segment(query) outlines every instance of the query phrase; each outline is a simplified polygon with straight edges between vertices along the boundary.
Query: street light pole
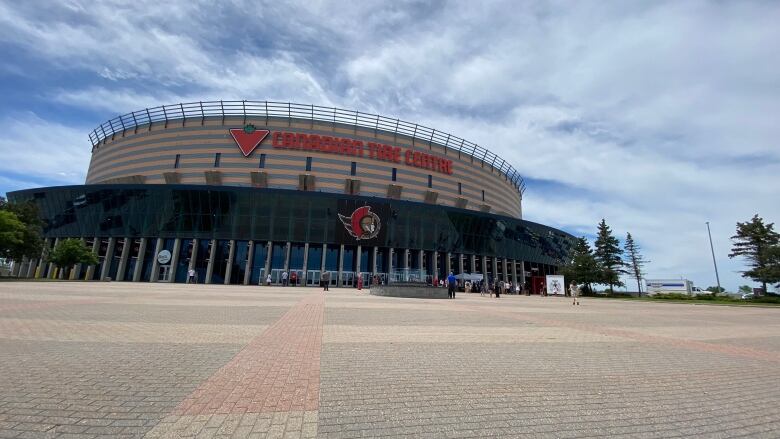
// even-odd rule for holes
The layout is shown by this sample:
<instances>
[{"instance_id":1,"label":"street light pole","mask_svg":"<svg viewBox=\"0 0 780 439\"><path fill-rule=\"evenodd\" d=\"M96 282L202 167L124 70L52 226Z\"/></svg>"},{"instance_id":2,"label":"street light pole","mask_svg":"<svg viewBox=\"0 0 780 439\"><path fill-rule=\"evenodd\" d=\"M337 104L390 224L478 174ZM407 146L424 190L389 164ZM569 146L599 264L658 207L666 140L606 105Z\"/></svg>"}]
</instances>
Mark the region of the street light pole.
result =
<instances>
[{"instance_id":1,"label":"street light pole","mask_svg":"<svg viewBox=\"0 0 780 439\"><path fill-rule=\"evenodd\" d=\"M714 249L711 236L710 225L709 221L706 222L708 233L711 250L714 268L715 270L718 293L722 292L721 291L717 266L714 251Z\"/></svg>"}]
</instances>

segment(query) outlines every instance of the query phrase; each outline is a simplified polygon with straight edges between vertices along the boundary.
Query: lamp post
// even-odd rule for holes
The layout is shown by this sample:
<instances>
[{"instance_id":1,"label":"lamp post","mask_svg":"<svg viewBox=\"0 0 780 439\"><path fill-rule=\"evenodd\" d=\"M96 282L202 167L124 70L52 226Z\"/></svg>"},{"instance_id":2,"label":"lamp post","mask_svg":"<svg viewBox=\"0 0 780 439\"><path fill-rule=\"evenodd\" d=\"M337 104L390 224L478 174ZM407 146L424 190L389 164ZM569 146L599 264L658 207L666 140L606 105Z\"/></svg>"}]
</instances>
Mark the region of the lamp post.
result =
<instances>
[{"instance_id":1,"label":"lamp post","mask_svg":"<svg viewBox=\"0 0 780 439\"><path fill-rule=\"evenodd\" d=\"M711 236L710 225L709 221L706 222L708 233L711 250L714 268L715 270L718 293L722 292L721 291L717 266L714 251L714 249Z\"/></svg>"}]
</instances>

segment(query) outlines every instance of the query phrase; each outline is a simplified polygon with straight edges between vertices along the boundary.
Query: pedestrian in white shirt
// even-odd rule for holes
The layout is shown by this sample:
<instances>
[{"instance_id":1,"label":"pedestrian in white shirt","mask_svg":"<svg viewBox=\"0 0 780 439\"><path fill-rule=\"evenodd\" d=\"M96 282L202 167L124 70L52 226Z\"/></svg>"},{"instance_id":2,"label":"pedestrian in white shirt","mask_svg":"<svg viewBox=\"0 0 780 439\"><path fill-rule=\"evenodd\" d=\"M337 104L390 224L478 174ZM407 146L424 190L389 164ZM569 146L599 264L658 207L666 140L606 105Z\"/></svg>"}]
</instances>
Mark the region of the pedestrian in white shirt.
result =
<instances>
[{"instance_id":1,"label":"pedestrian in white shirt","mask_svg":"<svg viewBox=\"0 0 780 439\"><path fill-rule=\"evenodd\" d=\"M579 291L578 287L574 281L572 281L569 289L571 297L572 297L573 301L572 305L579 305L578 295Z\"/></svg>"}]
</instances>

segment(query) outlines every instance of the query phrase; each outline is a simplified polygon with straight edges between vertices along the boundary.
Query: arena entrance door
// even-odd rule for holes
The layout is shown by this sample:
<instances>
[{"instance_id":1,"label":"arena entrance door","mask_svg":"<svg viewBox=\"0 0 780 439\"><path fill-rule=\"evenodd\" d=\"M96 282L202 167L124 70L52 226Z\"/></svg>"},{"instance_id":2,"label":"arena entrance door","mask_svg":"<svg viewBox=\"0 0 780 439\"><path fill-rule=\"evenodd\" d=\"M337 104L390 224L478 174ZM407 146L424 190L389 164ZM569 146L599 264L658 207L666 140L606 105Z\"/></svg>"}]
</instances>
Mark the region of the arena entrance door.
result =
<instances>
[{"instance_id":1,"label":"arena entrance door","mask_svg":"<svg viewBox=\"0 0 780 439\"><path fill-rule=\"evenodd\" d=\"M309 286L318 286L320 285L321 275L321 271L319 270L307 270L306 281L306 285Z\"/></svg>"},{"instance_id":2,"label":"arena entrance door","mask_svg":"<svg viewBox=\"0 0 780 439\"><path fill-rule=\"evenodd\" d=\"M160 282L167 282L170 280L171 272L171 266L169 265L162 265L159 267L159 271L157 280Z\"/></svg>"},{"instance_id":3,"label":"arena entrance door","mask_svg":"<svg viewBox=\"0 0 780 439\"><path fill-rule=\"evenodd\" d=\"M341 279L341 287L355 287L355 273L353 272L342 272Z\"/></svg>"}]
</instances>

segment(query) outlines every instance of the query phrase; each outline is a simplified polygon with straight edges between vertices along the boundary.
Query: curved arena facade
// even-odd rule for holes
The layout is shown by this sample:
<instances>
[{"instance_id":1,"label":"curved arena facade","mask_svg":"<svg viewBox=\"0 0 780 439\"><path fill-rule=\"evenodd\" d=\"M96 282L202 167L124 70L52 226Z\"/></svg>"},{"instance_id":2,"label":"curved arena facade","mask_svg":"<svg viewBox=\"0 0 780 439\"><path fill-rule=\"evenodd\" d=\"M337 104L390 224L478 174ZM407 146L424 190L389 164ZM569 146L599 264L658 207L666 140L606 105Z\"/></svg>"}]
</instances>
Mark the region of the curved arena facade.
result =
<instances>
[{"instance_id":1,"label":"curved arena facade","mask_svg":"<svg viewBox=\"0 0 780 439\"><path fill-rule=\"evenodd\" d=\"M450 134L396 119L340 109L262 101L220 101L170 105L138 111L109 120L90 133L92 155L85 185L22 190L8 194L11 200L36 202L45 225L46 249L39 259L14 264L17 276L52 277L62 276L46 259L47 251L62 238L83 238L99 256L99 266L70 269L72 279L110 279L122 281L185 282L189 271L194 270L200 283L263 284L268 275L278 284L284 272L295 273L299 285L317 285L326 270L333 286L354 286L360 276L366 282L375 275L388 281L412 278L435 280L449 272L478 273L487 278L523 283L531 289L540 289L545 274L554 274L571 246L572 237L562 231L522 219L523 179L511 165L486 149Z\"/></svg>"}]
</instances>

